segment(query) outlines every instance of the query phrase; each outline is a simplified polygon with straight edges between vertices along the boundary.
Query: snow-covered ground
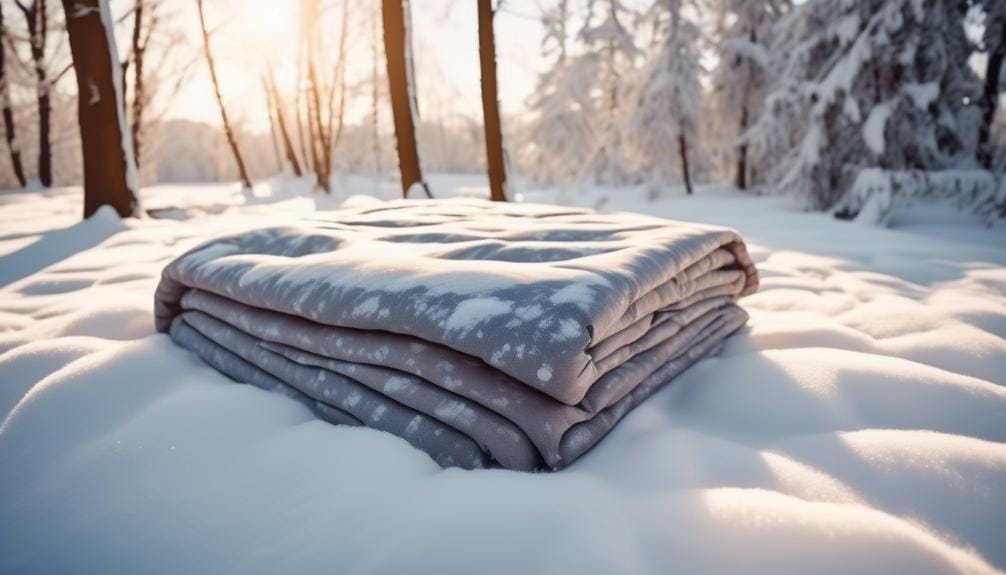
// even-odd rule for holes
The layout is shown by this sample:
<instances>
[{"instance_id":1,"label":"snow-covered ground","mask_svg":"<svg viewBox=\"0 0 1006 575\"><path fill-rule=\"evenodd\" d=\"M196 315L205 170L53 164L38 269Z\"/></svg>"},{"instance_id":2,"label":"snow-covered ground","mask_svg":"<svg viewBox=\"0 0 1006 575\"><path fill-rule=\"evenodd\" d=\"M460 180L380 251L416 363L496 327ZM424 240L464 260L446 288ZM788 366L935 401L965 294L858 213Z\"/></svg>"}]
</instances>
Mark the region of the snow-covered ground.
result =
<instances>
[{"instance_id":1,"label":"snow-covered ground","mask_svg":"<svg viewBox=\"0 0 1006 575\"><path fill-rule=\"evenodd\" d=\"M444 470L399 438L373 430L328 426L289 399L228 380L152 330L153 291L163 264L209 235L336 205L339 200L265 189L245 198L231 186L164 187L144 190L146 208L188 207L161 213L189 219L120 221L109 211L79 223L80 191L0 192L0 572L7 573L319 573L871 573L995 572L1006 568L1006 234L936 207L893 216L892 231L837 221L825 215L800 213L787 202L701 188L696 196L647 201L645 190L561 194L562 201L735 226L747 238L762 275L762 291L744 301L752 320L715 358L705 360L629 415L597 448L566 470L555 474ZM480 193L477 179L453 176L436 179L433 187ZM527 200L551 199L551 193L528 194ZM345 184L367 191L363 180Z\"/></svg>"}]
</instances>

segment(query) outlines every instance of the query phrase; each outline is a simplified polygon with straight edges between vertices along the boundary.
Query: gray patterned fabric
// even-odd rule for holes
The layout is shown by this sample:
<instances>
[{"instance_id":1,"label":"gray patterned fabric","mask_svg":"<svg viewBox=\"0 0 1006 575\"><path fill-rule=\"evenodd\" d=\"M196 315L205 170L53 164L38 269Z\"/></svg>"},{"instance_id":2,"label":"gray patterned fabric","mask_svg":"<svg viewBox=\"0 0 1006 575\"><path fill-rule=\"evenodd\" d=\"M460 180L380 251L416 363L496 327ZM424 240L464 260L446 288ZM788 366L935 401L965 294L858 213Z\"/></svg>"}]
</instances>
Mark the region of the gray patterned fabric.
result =
<instances>
[{"instance_id":1,"label":"gray patterned fabric","mask_svg":"<svg viewBox=\"0 0 1006 575\"><path fill-rule=\"evenodd\" d=\"M431 455L440 465L473 468L495 466L523 470L563 468L592 447L631 409L700 358L716 350L724 338L744 324L748 315L733 302L757 289L757 273L740 237L733 230L622 213L604 214L577 208L464 200L403 201L329 212L291 224L214 239L181 256L166 267L154 299L157 328L231 378L290 395L333 423L368 426L398 435Z\"/></svg>"}]
</instances>

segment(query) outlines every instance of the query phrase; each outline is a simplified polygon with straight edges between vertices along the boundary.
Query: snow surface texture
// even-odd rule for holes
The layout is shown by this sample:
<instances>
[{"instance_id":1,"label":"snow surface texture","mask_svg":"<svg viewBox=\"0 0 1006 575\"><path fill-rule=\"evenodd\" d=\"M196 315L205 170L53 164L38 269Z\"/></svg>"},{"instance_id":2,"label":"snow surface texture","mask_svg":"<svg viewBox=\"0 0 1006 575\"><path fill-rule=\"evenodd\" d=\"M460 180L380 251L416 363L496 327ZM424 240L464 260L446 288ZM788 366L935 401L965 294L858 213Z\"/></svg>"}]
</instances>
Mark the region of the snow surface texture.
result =
<instances>
[{"instance_id":1,"label":"snow surface texture","mask_svg":"<svg viewBox=\"0 0 1006 575\"><path fill-rule=\"evenodd\" d=\"M980 229L950 209L929 208L892 214L888 231L797 212L784 200L745 197L699 188L694 197L645 203L645 192L583 193L575 201L736 227L745 238L762 275L761 290L744 301L752 320L715 358L704 360L630 414L598 447L559 474L442 470L428 457L389 433L327 425L292 400L226 379L153 330L150 301L163 264L209 235L261 224L278 213L310 210L323 200L261 193L250 206L234 188L145 189L145 206L217 203L225 217L119 222L109 216L76 224L81 198L71 191L0 194L0 266L6 283L0 297L0 572L263 572L689 573L892 573L995 572L1006 568L1006 313L1006 253L1002 233Z\"/></svg>"}]
</instances>

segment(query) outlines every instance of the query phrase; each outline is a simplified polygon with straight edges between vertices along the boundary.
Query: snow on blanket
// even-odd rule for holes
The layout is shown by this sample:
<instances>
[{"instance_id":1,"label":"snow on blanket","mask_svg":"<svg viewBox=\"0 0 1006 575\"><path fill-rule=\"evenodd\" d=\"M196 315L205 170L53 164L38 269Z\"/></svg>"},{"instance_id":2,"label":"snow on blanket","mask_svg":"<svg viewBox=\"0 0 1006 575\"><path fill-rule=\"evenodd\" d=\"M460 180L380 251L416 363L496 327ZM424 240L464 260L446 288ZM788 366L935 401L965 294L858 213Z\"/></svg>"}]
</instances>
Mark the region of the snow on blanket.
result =
<instances>
[{"instance_id":1,"label":"snow on blanket","mask_svg":"<svg viewBox=\"0 0 1006 575\"><path fill-rule=\"evenodd\" d=\"M107 212L77 224L80 196L68 191L0 196L0 372L0 573L83 572L366 572L689 573L1001 572L1006 566L1006 300L1006 251L1002 233L948 224L944 211L893 221L901 230L865 228L791 210L786 203L699 190L695 197L645 203L618 192L618 208L737 227L762 273L761 290L744 301L752 319L715 358L705 359L634 411L594 450L558 474L444 470L399 438L374 430L328 426L295 401L250 386L234 384L153 329L150 298L164 264L211 234L240 231L314 208L309 197L237 208L187 221L119 221ZM211 189L171 192L208 203Z\"/></svg>"},{"instance_id":2,"label":"snow on blanket","mask_svg":"<svg viewBox=\"0 0 1006 575\"><path fill-rule=\"evenodd\" d=\"M334 423L365 425L401 436L443 465L476 468L495 466L521 470L562 469L596 444L627 412L719 345L748 318L733 301L756 290L757 273L738 234L729 229L623 213L607 214L561 206L453 199L386 202L382 205L318 213L295 222L211 239L167 265L155 295L156 327L234 379L293 395Z\"/></svg>"}]
</instances>

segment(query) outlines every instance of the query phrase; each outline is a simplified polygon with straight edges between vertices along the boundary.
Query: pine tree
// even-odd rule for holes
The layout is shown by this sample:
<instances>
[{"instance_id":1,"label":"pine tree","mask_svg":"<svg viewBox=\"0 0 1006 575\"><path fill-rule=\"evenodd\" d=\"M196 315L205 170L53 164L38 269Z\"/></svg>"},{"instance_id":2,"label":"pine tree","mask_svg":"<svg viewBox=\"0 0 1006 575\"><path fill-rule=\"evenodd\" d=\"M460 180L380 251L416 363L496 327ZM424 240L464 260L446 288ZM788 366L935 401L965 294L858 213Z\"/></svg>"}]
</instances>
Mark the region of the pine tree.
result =
<instances>
[{"instance_id":1,"label":"pine tree","mask_svg":"<svg viewBox=\"0 0 1006 575\"><path fill-rule=\"evenodd\" d=\"M696 23L685 14L686 3L696 10L696 5L685 0L658 0L645 16L653 23L654 33L659 40L643 69L637 83L637 92L633 99L625 132L629 148L633 154L634 165L660 179L668 180L674 172L670 151L680 160L677 173L681 175L688 194L692 193L692 177L689 154L696 145L702 89L700 78L702 71L700 46L701 32Z\"/></svg>"},{"instance_id":2,"label":"pine tree","mask_svg":"<svg viewBox=\"0 0 1006 575\"><path fill-rule=\"evenodd\" d=\"M764 163L784 167L774 174L777 187L807 197L812 208L827 209L839 203L863 168L875 167L883 170L938 169L955 164L962 155L973 154L973 145L967 141L969 116L962 93L977 97L975 80L968 67L961 12L953 0L936 0L924 4L917 0L820 0L799 5L781 24L773 52L778 58L774 65L778 80L766 101L766 110L751 133L751 139L769 159Z\"/></svg>"},{"instance_id":3,"label":"pine tree","mask_svg":"<svg viewBox=\"0 0 1006 575\"><path fill-rule=\"evenodd\" d=\"M788 10L790 4L788 0L767 0L754 2L749 0L722 0L719 6L724 27L717 39L719 61L713 73L712 92L717 113L710 121L719 122L726 135L726 145L735 155L734 182L740 190L762 182L762 174L757 168L758 158L753 156L747 137L748 130L757 122L762 110L762 104L771 85L769 47L775 26Z\"/></svg>"},{"instance_id":4,"label":"pine tree","mask_svg":"<svg viewBox=\"0 0 1006 575\"><path fill-rule=\"evenodd\" d=\"M559 0L555 6L543 11L541 19L545 32L542 44L544 56L553 59L550 68L539 76L537 87L527 103L532 119L525 137L524 156L534 175L549 183L572 183L581 174L581 165L588 152L591 135L589 115L593 107L590 97L592 83L595 79L589 67L581 65L582 60L570 54L569 47L571 18L569 0Z\"/></svg>"},{"instance_id":5,"label":"pine tree","mask_svg":"<svg viewBox=\"0 0 1006 575\"><path fill-rule=\"evenodd\" d=\"M1006 60L1006 2L999 0L985 0L981 3L985 13L982 47L987 54L987 61L982 95L979 103L982 115L978 138L979 156L982 163L987 169L993 168L993 162L996 155L993 144L989 139L1000 97L1004 64Z\"/></svg>"},{"instance_id":6,"label":"pine tree","mask_svg":"<svg viewBox=\"0 0 1006 575\"><path fill-rule=\"evenodd\" d=\"M585 52L575 61L576 74L585 74L595 78L596 88L591 91L590 109L586 110L591 126L593 145L581 170L581 176L601 184L618 185L634 181L626 165L622 126L626 106L625 101L630 92L637 58L640 53L632 33L627 25L634 14L619 0L603 0L599 8L595 0L588 0L586 23L579 34Z\"/></svg>"}]
</instances>

